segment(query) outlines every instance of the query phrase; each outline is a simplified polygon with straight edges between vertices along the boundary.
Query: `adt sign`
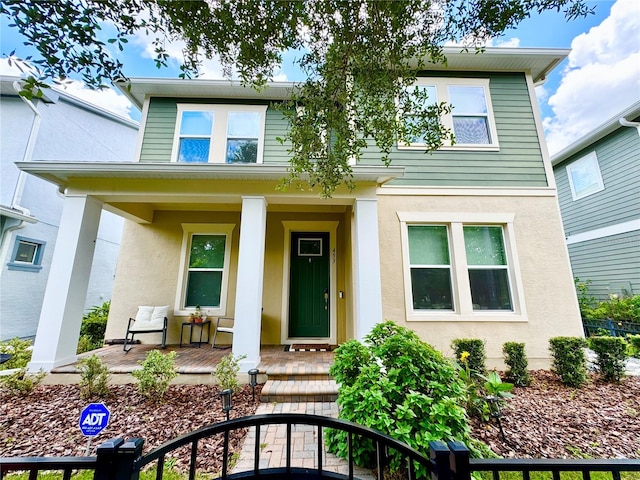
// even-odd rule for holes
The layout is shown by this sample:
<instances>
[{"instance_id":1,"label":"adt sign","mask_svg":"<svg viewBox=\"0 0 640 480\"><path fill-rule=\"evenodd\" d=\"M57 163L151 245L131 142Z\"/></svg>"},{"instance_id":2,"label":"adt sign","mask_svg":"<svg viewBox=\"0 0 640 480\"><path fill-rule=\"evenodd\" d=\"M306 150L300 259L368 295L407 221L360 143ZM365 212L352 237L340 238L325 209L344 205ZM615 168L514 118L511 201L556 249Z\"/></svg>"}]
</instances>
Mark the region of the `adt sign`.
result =
<instances>
[{"instance_id":1,"label":"adt sign","mask_svg":"<svg viewBox=\"0 0 640 480\"><path fill-rule=\"evenodd\" d=\"M102 403L92 403L83 409L80 416L79 425L83 435L85 436L92 437L97 435L108 425L110 414L110 412L106 406Z\"/></svg>"}]
</instances>

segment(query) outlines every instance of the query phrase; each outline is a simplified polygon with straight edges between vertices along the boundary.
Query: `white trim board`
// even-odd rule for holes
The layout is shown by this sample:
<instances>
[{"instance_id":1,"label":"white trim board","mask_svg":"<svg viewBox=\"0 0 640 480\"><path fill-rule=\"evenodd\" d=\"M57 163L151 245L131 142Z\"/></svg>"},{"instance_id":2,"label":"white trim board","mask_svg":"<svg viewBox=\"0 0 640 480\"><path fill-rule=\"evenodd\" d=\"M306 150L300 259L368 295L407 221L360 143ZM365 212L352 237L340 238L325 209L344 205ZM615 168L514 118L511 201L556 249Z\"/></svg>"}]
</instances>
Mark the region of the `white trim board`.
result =
<instances>
[{"instance_id":1,"label":"white trim board","mask_svg":"<svg viewBox=\"0 0 640 480\"><path fill-rule=\"evenodd\" d=\"M582 242L606 237L640 230L640 219L634 220L614 225L588 231L573 235L566 236L566 244L568 245Z\"/></svg>"}]
</instances>

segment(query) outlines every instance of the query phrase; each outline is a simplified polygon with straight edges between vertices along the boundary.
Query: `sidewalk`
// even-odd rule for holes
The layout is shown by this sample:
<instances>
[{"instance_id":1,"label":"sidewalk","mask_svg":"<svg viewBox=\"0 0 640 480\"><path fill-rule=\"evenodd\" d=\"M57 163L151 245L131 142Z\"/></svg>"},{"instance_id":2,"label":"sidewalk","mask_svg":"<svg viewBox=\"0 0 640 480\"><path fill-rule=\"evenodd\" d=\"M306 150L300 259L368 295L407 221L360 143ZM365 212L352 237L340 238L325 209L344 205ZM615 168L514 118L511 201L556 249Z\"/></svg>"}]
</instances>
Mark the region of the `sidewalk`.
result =
<instances>
[{"instance_id":1,"label":"sidewalk","mask_svg":"<svg viewBox=\"0 0 640 480\"><path fill-rule=\"evenodd\" d=\"M286 425L270 425L262 429L259 441L261 451L259 468L277 468L286 466ZM317 461L317 433L315 427L306 425L293 425L292 430L292 443L291 466L311 469L318 468ZM338 418L338 407L335 402L327 403L318 402L308 403L263 403L259 405L255 415L277 413L300 413ZM254 468L255 429L251 428L248 433L243 445L238 462L230 473L243 472ZM348 475L348 466L347 461L326 452L326 447L323 447L324 470ZM354 476L364 480L374 480L375 476L368 470L354 466Z\"/></svg>"}]
</instances>

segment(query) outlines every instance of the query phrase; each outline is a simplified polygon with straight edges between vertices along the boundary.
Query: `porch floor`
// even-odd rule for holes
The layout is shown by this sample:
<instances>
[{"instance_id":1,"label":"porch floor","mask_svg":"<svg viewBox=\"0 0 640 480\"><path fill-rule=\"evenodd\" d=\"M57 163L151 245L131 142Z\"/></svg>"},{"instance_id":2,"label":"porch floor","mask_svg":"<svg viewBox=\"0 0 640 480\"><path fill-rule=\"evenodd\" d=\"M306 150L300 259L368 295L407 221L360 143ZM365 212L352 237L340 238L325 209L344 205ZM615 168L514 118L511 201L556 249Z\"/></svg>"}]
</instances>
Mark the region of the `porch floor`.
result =
<instances>
[{"instance_id":1,"label":"porch floor","mask_svg":"<svg viewBox=\"0 0 640 480\"><path fill-rule=\"evenodd\" d=\"M327 373L330 366L333 362L334 352L288 352L283 345L262 345L260 351L261 361L257 368L262 375L268 372L277 372L281 375L309 375ZM211 374L222 358L231 353L231 348L221 349L214 349L208 344L202 344L200 348L196 346L187 346L169 345L160 351L164 353L173 351L177 353L175 362L179 373L176 383L180 383L180 376ZM111 374L129 374L135 369L140 367L139 362L143 361L149 351L161 348L157 345L151 344L143 344L135 345L127 354L123 350L122 345L108 345L96 350L79 355L79 359L83 358L92 354L97 354L108 366ZM78 374L77 362L55 368L51 372L52 376L59 374ZM190 381L184 383L194 383Z\"/></svg>"}]
</instances>

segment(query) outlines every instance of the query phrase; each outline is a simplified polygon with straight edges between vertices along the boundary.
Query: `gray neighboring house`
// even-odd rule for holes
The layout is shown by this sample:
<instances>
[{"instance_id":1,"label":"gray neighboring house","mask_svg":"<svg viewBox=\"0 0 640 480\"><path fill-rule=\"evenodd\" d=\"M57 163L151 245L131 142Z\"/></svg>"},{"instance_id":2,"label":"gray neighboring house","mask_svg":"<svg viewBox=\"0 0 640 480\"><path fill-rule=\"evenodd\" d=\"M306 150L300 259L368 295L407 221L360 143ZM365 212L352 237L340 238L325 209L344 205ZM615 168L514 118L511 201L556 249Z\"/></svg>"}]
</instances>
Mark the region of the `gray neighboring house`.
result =
<instances>
[{"instance_id":1,"label":"gray neighboring house","mask_svg":"<svg viewBox=\"0 0 640 480\"><path fill-rule=\"evenodd\" d=\"M640 102L636 102L579 140L552 157L562 217L573 274L582 281L590 280L589 292L599 299L607 299L610 294L625 295L640 295Z\"/></svg>"},{"instance_id":2,"label":"gray neighboring house","mask_svg":"<svg viewBox=\"0 0 640 480\"><path fill-rule=\"evenodd\" d=\"M16 337L29 338L35 337L65 198L53 184L20 171L15 165L15 161L117 161L130 160L134 157L138 130L138 123L102 109L54 88L47 91L44 98L30 102L18 96L14 83L20 81L20 77L0 76L0 283L0 341ZM110 299L120 245L123 219L104 210L101 216L85 308L100 304Z\"/></svg>"}]
</instances>

